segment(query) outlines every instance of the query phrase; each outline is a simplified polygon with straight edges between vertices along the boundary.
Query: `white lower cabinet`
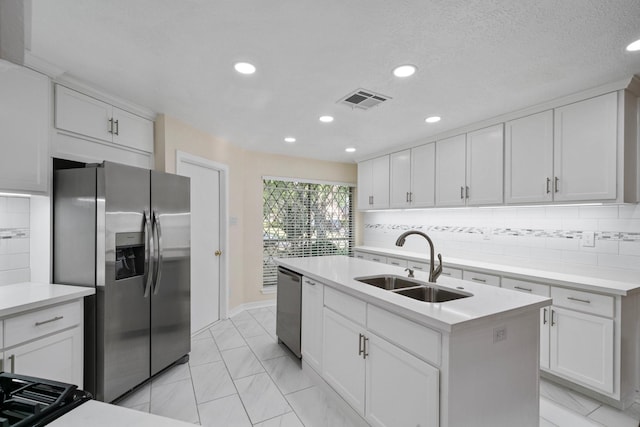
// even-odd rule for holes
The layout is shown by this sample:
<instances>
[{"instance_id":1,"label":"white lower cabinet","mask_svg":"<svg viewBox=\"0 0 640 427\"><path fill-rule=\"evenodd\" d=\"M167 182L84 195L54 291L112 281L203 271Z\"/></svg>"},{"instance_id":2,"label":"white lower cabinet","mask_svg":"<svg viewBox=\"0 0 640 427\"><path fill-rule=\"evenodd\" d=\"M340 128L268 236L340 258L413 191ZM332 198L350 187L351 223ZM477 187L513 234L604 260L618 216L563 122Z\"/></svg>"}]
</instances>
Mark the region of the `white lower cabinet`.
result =
<instances>
[{"instance_id":1,"label":"white lower cabinet","mask_svg":"<svg viewBox=\"0 0 640 427\"><path fill-rule=\"evenodd\" d=\"M0 335L0 343L4 348L1 367L4 371L74 384L82 389L83 383L83 308L82 301L72 302L44 308L4 319L4 336Z\"/></svg>"},{"instance_id":2,"label":"white lower cabinet","mask_svg":"<svg viewBox=\"0 0 640 427\"><path fill-rule=\"evenodd\" d=\"M432 366L371 333L367 333L366 353L366 389L365 418L374 426L384 427L401 426L415 426L426 427L439 425L439 370Z\"/></svg>"},{"instance_id":3,"label":"white lower cabinet","mask_svg":"<svg viewBox=\"0 0 640 427\"><path fill-rule=\"evenodd\" d=\"M323 326L323 345L322 376L349 404L373 426L388 427L401 425L426 427L439 425L439 370L401 348L378 336L365 327L337 313L330 308L324 307Z\"/></svg>"},{"instance_id":4,"label":"white lower cabinet","mask_svg":"<svg viewBox=\"0 0 640 427\"><path fill-rule=\"evenodd\" d=\"M301 353L306 362L320 374L322 371L322 346L323 328L324 284L304 277L302 285L302 305L301 328Z\"/></svg>"},{"instance_id":5,"label":"white lower cabinet","mask_svg":"<svg viewBox=\"0 0 640 427\"><path fill-rule=\"evenodd\" d=\"M614 320L552 306L550 321L550 370L573 379L607 393L612 393L614 385L614 365L613 361L614 351L613 333L614 329Z\"/></svg>"},{"instance_id":6,"label":"white lower cabinet","mask_svg":"<svg viewBox=\"0 0 640 427\"><path fill-rule=\"evenodd\" d=\"M322 374L326 382L332 386L355 410L364 416L365 395L365 361L363 357L363 328L352 321L325 307L323 327L324 331L323 348L323 370Z\"/></svg>"}]
</instances>

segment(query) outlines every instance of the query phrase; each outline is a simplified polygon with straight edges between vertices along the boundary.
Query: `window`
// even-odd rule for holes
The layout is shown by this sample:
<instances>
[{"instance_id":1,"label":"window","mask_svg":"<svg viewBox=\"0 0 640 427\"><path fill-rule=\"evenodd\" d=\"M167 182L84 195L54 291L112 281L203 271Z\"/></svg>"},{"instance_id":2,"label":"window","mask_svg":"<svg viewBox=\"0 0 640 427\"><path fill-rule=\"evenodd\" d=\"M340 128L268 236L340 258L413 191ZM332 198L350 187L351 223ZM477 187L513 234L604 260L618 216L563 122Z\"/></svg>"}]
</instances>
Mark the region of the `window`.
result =
<instances>
[{"instance_id":1,"label":"window","mask_svg":"<svg viewBox=\"0 0 640 427\"><path fill-rule=\"evenodd\" d=\"M353 239L352 187L344 185L322 184L263 179L263 286L275 285L277 280L277 267L272 258L303 257L331 255L352 255Z\"/></svg>"}]
</instances>

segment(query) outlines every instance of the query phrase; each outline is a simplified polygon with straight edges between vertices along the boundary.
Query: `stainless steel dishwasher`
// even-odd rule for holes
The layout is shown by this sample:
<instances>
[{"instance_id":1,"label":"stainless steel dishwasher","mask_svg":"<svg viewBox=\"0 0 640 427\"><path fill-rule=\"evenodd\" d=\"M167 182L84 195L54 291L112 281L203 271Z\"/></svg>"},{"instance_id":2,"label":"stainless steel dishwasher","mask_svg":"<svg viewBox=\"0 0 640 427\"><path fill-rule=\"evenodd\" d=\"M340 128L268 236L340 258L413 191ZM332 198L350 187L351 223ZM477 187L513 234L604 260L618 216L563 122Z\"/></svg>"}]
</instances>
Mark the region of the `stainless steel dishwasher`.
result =
<instances>
[{"instance_id":1,"label":"stainless steel dishwasher","mask_svg":"<svg viewBox=\"0 0 640 427\"><path fill-rule=\"evenodd\" d=\"M302 278L300 274L286 269L282 267L278 267L277 294L277 316L276 333L279 341L286 345L298 358L301 358L301 310Z\"/></svg>"}]
</instances>

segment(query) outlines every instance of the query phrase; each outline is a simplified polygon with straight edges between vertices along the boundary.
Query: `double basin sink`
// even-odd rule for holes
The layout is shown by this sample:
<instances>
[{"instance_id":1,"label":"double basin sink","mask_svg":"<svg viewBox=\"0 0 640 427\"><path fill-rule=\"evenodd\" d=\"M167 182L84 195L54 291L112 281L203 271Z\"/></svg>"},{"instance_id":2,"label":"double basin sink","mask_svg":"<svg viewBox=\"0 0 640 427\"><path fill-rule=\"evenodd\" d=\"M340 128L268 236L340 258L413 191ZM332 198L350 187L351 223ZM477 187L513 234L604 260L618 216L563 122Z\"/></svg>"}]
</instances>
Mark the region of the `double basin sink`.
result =
<instances>
[{"instance_id":1,"label":"double basin sink","mask_svg":"<svg viewBox=\"0 0 640 427\"><path fill-rule=\"evenodd\" d=\"M356 277L354 280L414 299L425 302L438 303L454 300L471 296L471 294L438 287L433 284L415 279L394 275L376 275L378 276Z\"/></svg>"}]
</instances>

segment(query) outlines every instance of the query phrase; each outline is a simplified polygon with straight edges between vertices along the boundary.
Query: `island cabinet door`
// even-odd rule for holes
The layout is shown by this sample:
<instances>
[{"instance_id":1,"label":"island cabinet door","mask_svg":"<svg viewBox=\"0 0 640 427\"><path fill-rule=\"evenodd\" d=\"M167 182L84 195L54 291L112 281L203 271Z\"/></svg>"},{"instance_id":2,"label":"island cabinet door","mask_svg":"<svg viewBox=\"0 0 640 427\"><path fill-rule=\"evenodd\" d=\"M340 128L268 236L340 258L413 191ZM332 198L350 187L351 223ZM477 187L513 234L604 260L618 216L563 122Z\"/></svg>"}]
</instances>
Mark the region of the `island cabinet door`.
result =
<instances>
[{"instance_id":1,"label":"island cabinet door","mask_svg":"<svg viewBox=\"0 0 640 427\"><path fill-rule=\"evenodd\" d=\"M353 322L325 307L323 326L324 330L323 349L323 377L360 415L364 415L365 393L365 360L363 356L364 352L364 336L362 328Z\"/></svg>"},{"instance_id":2,"label":"island cabinet door","mask_svg":"<svg viewBox=\"0 0 640 427\"><path fill-rule=\"evenodd\" d=\"M550 367L551 371L572 379L607 393L612 393L614 372L613 359L613 320L569 310L553 307L551 311L550 328L551 341L550 346Z\"/></svg>"},{"instance_id":3,"label":"island cabinet door","mask_svg":"<svg viewBox=\"0 0 640 427\"><path fill-rule=\"evenodd\" d=\"M302 357L316 372L321 373L322 369L323 304L323 284L314 280L304 278L302 286L302 305L301 328L301 349Z\"/></svg>"},{"instance_id":4,"label":"island cabinet door","mask_svg":"<svg viewBox=\"0 0 640 427\"><path fill-rule=\"evenodd\" d=\"M410 426L430 427L439 425L439 370L384 340L368 332L365 350L366 358L366 410L365 417L371 425L379 427Z\"/></svg>"}]
</instances>

